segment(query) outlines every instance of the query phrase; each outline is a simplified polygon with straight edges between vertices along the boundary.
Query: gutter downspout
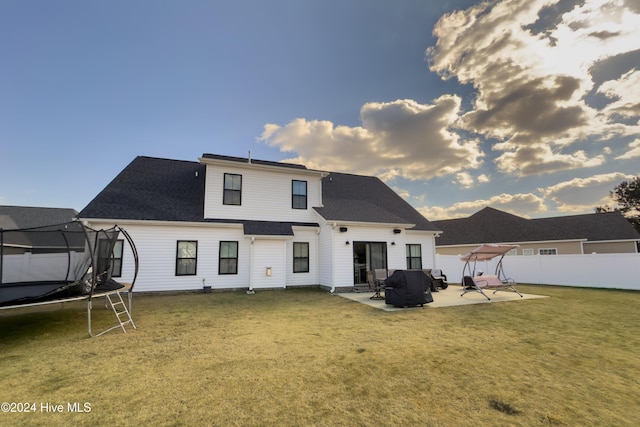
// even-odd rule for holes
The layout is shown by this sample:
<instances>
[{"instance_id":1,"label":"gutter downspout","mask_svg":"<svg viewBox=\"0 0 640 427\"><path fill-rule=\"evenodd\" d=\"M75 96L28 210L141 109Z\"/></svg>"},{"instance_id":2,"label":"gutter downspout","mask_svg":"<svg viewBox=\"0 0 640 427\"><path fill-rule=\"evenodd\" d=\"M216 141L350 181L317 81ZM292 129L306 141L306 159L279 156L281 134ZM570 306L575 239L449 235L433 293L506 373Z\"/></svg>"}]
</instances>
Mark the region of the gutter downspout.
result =
<instances>
[{"instance_id":1,"label":"gutter downspout","mask_svg":"<svg viewBox=\"0 0 640 427\"><path fill-rule=\"evenodd\" d=\"M249 276L249 289L247 290L247 294L252 295L256 293L254 292L252 284L253 286L254 255L254 245L255 237L251 237L250 242L250 255Z\"/></svg>"}]
</instances>

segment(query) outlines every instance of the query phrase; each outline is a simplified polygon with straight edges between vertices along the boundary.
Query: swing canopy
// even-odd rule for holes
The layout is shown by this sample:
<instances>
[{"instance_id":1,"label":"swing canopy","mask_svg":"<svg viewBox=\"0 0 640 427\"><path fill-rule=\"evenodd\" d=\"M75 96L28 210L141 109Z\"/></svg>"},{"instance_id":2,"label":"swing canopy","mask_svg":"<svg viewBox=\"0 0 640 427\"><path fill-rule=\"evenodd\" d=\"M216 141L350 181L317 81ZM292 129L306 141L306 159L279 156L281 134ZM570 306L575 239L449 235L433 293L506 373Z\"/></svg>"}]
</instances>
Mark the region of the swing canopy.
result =
<instances>
[{"instance_id":1,"label":"swing canopy","mask_svg":"<svg viewBox=\"0 0 640 427\"><path fill-rule=\"evenodd\" d=\"M461 261L483 261L490 260L498 256L503 256L511 250L519 247L519 245L508 245L488 244L484 244L479 247L461 257Z\"/></svg>"}]
</instances>

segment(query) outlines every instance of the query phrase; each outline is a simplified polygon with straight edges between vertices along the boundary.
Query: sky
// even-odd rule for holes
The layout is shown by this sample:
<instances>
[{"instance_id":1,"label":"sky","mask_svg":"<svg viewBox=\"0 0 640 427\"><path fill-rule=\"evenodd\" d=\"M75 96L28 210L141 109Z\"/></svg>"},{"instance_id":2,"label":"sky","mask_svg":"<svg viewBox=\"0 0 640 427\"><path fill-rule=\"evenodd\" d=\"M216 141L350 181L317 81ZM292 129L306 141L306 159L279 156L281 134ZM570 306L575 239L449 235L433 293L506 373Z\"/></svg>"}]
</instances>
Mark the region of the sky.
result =
<instances>
[{"instance_id":1,"label":"sky","mask_svg":"<svg viewBox=\"0 0 640 427\"><path fill-rule=\"evenodd\" d=\"M640 0L513 0L493 1L453 0L96 0L1 0L0 11L0 205L60 207L82 210L136 155L195 161L204 153L300 163L314 169L378 176L431 221L466 216L488 206L530 218L593 213L595 206L613 205L608 193L621 182L640 175Z\"/></svg>"}]
</instances>

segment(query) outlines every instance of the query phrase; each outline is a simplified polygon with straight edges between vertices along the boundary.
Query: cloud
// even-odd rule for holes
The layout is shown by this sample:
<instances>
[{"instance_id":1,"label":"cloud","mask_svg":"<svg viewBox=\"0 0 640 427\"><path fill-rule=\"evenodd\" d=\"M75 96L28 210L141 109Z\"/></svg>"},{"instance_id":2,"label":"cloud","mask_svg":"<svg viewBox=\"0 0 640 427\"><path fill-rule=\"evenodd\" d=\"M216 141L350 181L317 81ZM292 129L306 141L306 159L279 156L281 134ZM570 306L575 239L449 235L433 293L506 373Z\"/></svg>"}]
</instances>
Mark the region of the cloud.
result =
<instances>
[{"instance_id":1,"label":"cloud","mask_svg":"<svg viewBox=\"0 0 640 427\"><path fill-rule=\"evenodd\" d=\"M508 151L496 158L496 164L499 171L509 174L528 175L537 175L562 171L568 169L574 169L599 166L605 162L605 157L601 155L589 158L582 150L567 154L555 152L547 145L539 144L532 144L527 146L518 147L513 151Z\"/></svg>"},{"instance_id":2,"label":"cloud","mask_svg":"<svg viewBox=\"0 0 640 427\"><path fill-rule=\"evenodd\" d=\"M295 157L291 159L315 168L375 175L388 182L396 179L423 180L446 176L465 189L494 180L505 180L504 176L476 175L485 160L484 148L491 147L495 171L523 184L526 178L585 168L602 168L609 159L625 160L640 157L640 48L640 3L636 0L503 0L482 2L472 7L442 16L432 31L438 42L427 50L429 69L445 79L455 79L473 89L473 98L468 100L454 94L445 94L427 104L405 99L388 102L372 102L361 106L359 126L342 126L329 121L297 119L283 125L267 124L259 140ZM488 205L526 217L546 212L549 208L544 198L566 213L589 210L600 204L616 184L625 179L625 174L613 173L559 183L536 195L523 190L517 194L502 194L450 206L421 207L420 211L432 220L469 215ZM417 200L422 196L403 191L403 197ZM626 152L621 151L621 141L629 142Z\"/></svg>"},{"instance_id":3,"label":"cloud","mask_svg":"<svg viewBox=\"0 0 640 427\"><path fill-rule=\"evenodd\" d=\"M450 219L469 216L485 207L489 206L524 217L528 217L534 214L542 213L547 211L547 207L543 198L531 193L525 193L523 194L502 194L494 196L488 199L481 199L473 201L459 202L449 207L434 206L417 208L418 211L430 220L437 220Z\"/></svg>"},{"instance_id":4,"label":"cloud","mask_svg":"<svg viewBox=\"0 0 640 427\"><path fill-rule=\"evenodd\" d=\"M409 191L405 189L399 187L393 186L392 188L394 191L396 193L401 197L405 199L407 199L411 197L411 195Z\"/></svg>"},{"instance_id":5,"label":"cloud","mask_svg":"<svg viewBox=\"0 0 640 427\"><path fill-rule=\"evenodd\" d=\"M544 196L558 204L558 210L562 212L578 213L587 210L592 210L597 206L605 205L611 202L609 198L609 192L617 185L623 181L632 179L634 175L630 175L618 172L611 172L613 173L601 174L586 178L577 178L554 185L540 191Z\"/></svg>"},{"instance_id":6,"label":"cloud","mask_svg":"<svg viewBox=\"0 0 640 427\"><path fill-rule=\"evenodd\" d=\"M635 158L640 157L640 139L635 139L635 140L630 143L629 142L628 148L629 146L629 151L620 156L616 157L617 160L623 160Z\"/></svg>"},{"instance_id":7,"label":"cloud","mask_svg":"<svg viewBox=\"0 0 640 427\"><path fill-rule=\"evenodd\" d=\"M622 75L619 79L607 81L600 86L598 92L603 94L614 101L605 107L605 110L609 116L619 115L623 118L640 118L640 71L635 69Z\"/></svg>"},{"instance_id":8,"label":"cloud","mask_svg":"<svg viewBox=\"0 0 640 427\"><path fill-rule=\"evenodd\" d=\"M620 136L637 135L640 131L640 72L632 66L637 62L622 60L633 57L640 34L640 15L638 9L613 0L556 1L540 0L507 0L498 2L484 2L466 10L444 15L433 29L438 43L427 50L431 70L438 73L445 79L455 78L474 87L477 95L471 110L463 114L457 124L463 129L498 140L493 149L504 152L496 160L500 172L521 176L526 176L602 165L606 159L602 156L590 157L585 151L573 147L578 142L594 144ZM604 106L597 107L586 102L595 93L602 95ZM617 76L609 70L617 66ZM594 76L596 72L599 80L594 83Z\"/></svg>"},{"instance_id":9,"label":"cloud","mask_svg":"<svg viewBox=\"0 0 640 427\"><path fill-rule=\"evenodd\" d=\"M487 183L491 181L491 177L485 174L480 174L477 179L479 183Z\"/></svg>"},{"instance_id":10,"label":"cloud","mask_svg":"<svg viewBox=\"0 0 640 427\"><path fill-rule=\"evenodd\" d=\"M455 178L452 182L459 185L461 188L468 189L474 187L478 183L480 184L490 182L490 178L485 174L480 175L475 178L467 171L456 173Z\"/></svg>"},{"instance_id":11,"label":"cloud","mask_svg":"<svg viewBox=\"0 0 640 427\"><path fill-rule=\"evenodd\" d=\"M566 76L554 76L546 78L532 78L525 80L511 82L501 93L484 94L479 100L484 106L466 114L461 121L463 128L488 136L498 138L511 137L515 134L519 133L519 142L523 143L552 139L556 136L566 134L575 128L585 126L589 121L590 115L586 113L584 106L577 104L567 103L579 89L581 83L578 79Z\"/></svg>"},{"instance_id":12,"label":"cloud","mask_svg":"<svg viewBox=\"0 0 640 427\"><path fill-rule=\"evenodd\" d=\"M469 188L473 186L474 182L474 180L470 173L466 172L461 172L456 174L456 179L454 182L458 183L463 188Z\"/></svg>"},{"instance_id":13,"label":"cloud","mask_svg":"<svg viewBox=\"0 0 640 427\"><path fill-rule=\"evenodd\" d=\"M465 169L477 168L481 163L482 154L477 140L463 141L451 126L459 117L461 98L445 94L429 104L421 104L412 100L400 100L384 103L367 103L360 109L361 127L336 126L328 121L297 119L283 126L267 123L259 140L284 152L295 152L298 156L294 160L315 168L377 175L386 180L401 177L412 180L424 179L456 173Z\"/></svg>"},{"instance_id":14,"label":"cloud","mask_svg":"<svg viewBox=\"0 0 640 427\"><path fill-rule=\"evenodd\" d=\"M558 211L566 213L582 213L586 211L593 211L595 207L610 204L609 192L622 181L633 179L633 175L617 172L601 174L586 178L577 178L556 184L545 189L538 189L538 195L532 193L510 194L505 193L486 199L481 199L456 203L449 207L435 206L424 206L416 209L430 220L450 219L469 216L485 207L489 206L524 217L538 216L548 211L548 200L558 205Z\"/></svg>"}]
</instances>

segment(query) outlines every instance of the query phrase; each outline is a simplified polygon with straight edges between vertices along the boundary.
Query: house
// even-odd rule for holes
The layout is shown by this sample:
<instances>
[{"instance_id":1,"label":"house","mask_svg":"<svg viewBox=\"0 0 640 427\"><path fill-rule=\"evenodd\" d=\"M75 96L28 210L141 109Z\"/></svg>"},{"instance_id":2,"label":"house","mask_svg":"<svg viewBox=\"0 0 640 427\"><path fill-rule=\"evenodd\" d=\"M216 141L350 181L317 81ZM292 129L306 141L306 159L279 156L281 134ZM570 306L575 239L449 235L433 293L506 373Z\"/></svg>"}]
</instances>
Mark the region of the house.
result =
<instances>
[{"instance_id":1,"label":"house","mask_svg":"<svg viewBox=\"0 0 640 427\"><path fill-rule=\"evenodd\" d=\"M16 229L29 228L66 223L74 219L78 213L76 210L68 208L27 207L19 206L0 206L0 228L7 229Z\"/></svg>"},{"instance_id":2,"label":"house","mask_svg":"<svg viewBox=\"0 0 640 427\"><path fill-rule=\"evenodd\" d=\"M636 253L640 235L629 222L618 212L599 213L535 219L527 219L492 208L487 207L468 217L456 219L435 221L431 222L444 232L436 240L436 250L439 255L457 255L466 253L484 243L520 244L514 254L521 255L589 254L594 253Z\"/></svg>"},{"instance_id":3,"label":"house","mask_svg":"<svg viewBox=\"0 0 640 427\"><path fill-rule=\"evenodd\" d=\"M117 224L126 229L135 241L140 258L140 269L136 285L138 291L196 290L208 285L215 289L239 289L282 288L294 286L320 286L332 291L352 288L367 281L367 272L377 268L432 268L435 261L435 237L440 231L398 195L376 177L312 170L302 165L204 153L198 162L145 157L137 157L80 212L79 217L97 228ZM132 276L132 265L125 250L118 261L124 276Z\"/></svg>"},{"instance_id":4,"label":"house","mask_svg":"<svg viewBox=\"0 0 640 427\"><path fill-rule=\"evenodd\" d=\"M30 207L18 206L0 206L0 229L10 230L15 229L23 229L39 227L62 224L72 221L78 213L75 209L66 208ZM22 234L13 234L15 240L11 241L4 241L0 243L3 254L21 254L27 252L38 252L38 246L45 243L50 244L50 242L36 241Z\"/></svg>"}]
</instances>

